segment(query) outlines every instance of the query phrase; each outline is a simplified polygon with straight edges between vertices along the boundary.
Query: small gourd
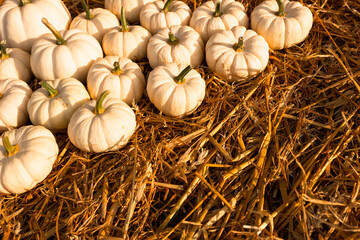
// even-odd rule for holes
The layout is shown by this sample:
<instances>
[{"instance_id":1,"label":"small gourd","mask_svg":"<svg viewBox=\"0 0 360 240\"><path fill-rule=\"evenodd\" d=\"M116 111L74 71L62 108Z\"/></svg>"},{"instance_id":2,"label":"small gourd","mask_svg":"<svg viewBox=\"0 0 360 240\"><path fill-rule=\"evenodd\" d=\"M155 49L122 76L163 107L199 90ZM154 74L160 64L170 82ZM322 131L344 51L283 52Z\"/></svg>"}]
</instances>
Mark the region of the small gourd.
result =
<instances>
[{"instance_id":1,"label":"small gourd","mask_svg":"<svg viewBox=\"0 0 360 240\"><path fill-rule=\"evenodd\" d=\"M265 38L271 49L278 50L291 47L292 46L303 41L308 35L313 23L313 17L310 9L295 1L281 0L268 0L270 1L265 1L255 7L251 15L251 28Z\"/></svg>"},{"instance_id":2,"label":"small gourd","mask_svg":"<svg viewBox=\"0 0 360 240\"><path fill-rule=\"evenodd\" d=\"M96 60L90 69L87 80L87 89L92 99L97 99L104 91L109 90L111 91L108 97L120 99L131 106L133 102L137 103L142 98L145 88L146 83L145 78L139 66L128 58L124 57L111 56L107 56L104 58L100 58Z\"/></svg>"},{"instance_id":3,"label":"small gourd","mask_svg":"<svg viewBox=\"0 0 360 240\"><path fill-rule=\"evenodd\" d=\"M173 63L197 66L201 64L204 57L204 44L200 36L193 28L187 26L175 25L177 26L172 26L168 29L164 29L160 31L155 35L151 37L148 45L147 52L149 63L152 68L167 63Z\"/></svg>"},{"instance_id":4,"label":"small gourd","mask_svg":"<svg viewBox=\"0 0 360 240\"><path fill-rule=\"evenodd\" d=\"M94 37L77 29L66 30L58 32L44 17L43 22L52 32L52 34L45 34L35 42L32 48L30 61L33 72L36 77L41 80L50 80L68 78L76 78L82 82L86 82L87 73L93 62L98 58L104 56L99 42Z\"/></svg>"},{"instance_id":5,"label":"small gourd","mask_svg":"<svg viewBox=\"0 0 360 240\"><path fill-rule=\"evenodd\" d=\"M96 38L100 44L102 41L103 37L107 31L114 27L119 26L119 22L116 16L111 12L103 8L99 8L89 9L88 5L85 2L85 0L81 0L82 5L85 11L79 15L74 18L70 25L70 29L76 28L80 29Z\"/></svg>"},{"instance_id":6,"label":"small gourd","mask_svg":"<svg viewBox=\"0 0 360 240\"><path fill-rule=\"evenodd\" d=\"M50 81L44 81L40 83L42 87L33 92L29 101L28 100L27 108L31 122L35 125L41 125L54 132L58 132L66 129L71 117L75 110L91 99L83 84L75 78L67 78L65 79L61 79Z\"/></svg>"},{"instance_id":7,"label":"small gourd","mask_svg":"<svg viewBox=\"0 0 360 240\"><path fill-rule=\"evenodd\" d=\"M209 67L212 71L230 82L236 81L240 81L252 78L264 70L267 65L269 58L269 48L267 43L264 38L252 30L246 30L246 28L241 26L237 26L230 30L223 30L213 35L206 44L206 60Z\"/></svg>"},{"instance_id":8,"label":"small gourd","mask_svg":"<svg viewBox=\"0 0 360 240\"><path fill-rule=\"evenodd\" d=\"M162 66L158 66L154 70L150 72L147 85L147 92L150 100L155 106L159 110L166 115L174 117L182 117L190 114L195 111L202 102L205 96L205 90L206 86L205 81L197 71L191 68L193 66L179 65L173 62Z\"/></svg>"},{"instance_id":9,"label":"small gourd","mask_svg":"<svg viewBox=\"0 0 360 240\"><path fill-rule=\"evenodd\" d=\"M110 92L106 91L97 99L86 103L78 109L76 110L71 119L68 128L68 135L71 142L78 148L83 151L99 153L100 152L115 151L125 146L135 130L136 126L136 122L135 115L131 108L124 102L116 98L105 98Z\"/></svg>"},{"instance_id":10,"label":"small gourd","mask_svg":"<svg viewBox=\"0 0 360 240\"><path fill-rule=\"evenodd\" d=\"M42 126L23 126L23 127L5 132L2 136L0 142L0 193L11 194L21 194L35 187L39 183L45 179L51 171L54 163L57 158L59 150L55 137L49 130Z\"/></svg>"},{"instance_id":11,"label":"small gourd","mask_svg":"<svg viewBox=\"0 0 360 240\"><path fill-rule=\"evenodd\" d=\"M146 51L149 40L151 36L151 33L143 27L134 25L135 26L128 26L126 21L125 10L126 9L122 8L121 27L116 27L108 31L104 36L102 43L105 55L110 56L127 57L134 61L140 60L146 58Z\"/></svg>"},{"instance_id":12,"label":"small gourd","mask_svg":"<svg viewBox=\"0 0 360 240\"><path fill-rule=\"evenodd\" d=\"M140 22L143 27L150 31L153 35L159 32L161 29L168 28L174 25L188 25L191 17L192 11L186 3L179 1L168 0L164 3L163 1L157 1L146 4L142 9L140 13Z\"/></svg>"},{"instance_id":13,"label":"small gourd","mask_svg":"<svg viewBox=\"0 0 360 240\"><path fill-rule=\"evenodd\" d=\"M30 54L22 49L16 48L6 48L6 43L4 39L0 44L0 50L1 48L0 57L0 80L11 78L20 79L26 82L30 81L32 75L30 63Z\"/></svg>"}]
</instances>

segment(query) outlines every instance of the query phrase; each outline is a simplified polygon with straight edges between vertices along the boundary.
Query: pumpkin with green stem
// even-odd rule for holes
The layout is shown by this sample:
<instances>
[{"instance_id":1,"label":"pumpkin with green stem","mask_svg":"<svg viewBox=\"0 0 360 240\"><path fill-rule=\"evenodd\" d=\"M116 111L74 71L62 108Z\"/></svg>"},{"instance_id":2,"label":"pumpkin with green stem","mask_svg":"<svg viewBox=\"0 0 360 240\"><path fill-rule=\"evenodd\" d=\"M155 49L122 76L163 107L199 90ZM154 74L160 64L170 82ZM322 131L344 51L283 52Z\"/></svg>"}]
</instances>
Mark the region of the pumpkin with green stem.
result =
<instances>
[{"instance_id":1,"label":"pumpkin with green stem","mask_svg":"<svg viewBox=\"0 0 360 240\"><path fill-rule=\"evenodd\" d=\"M190 26L196 30L201 36L205 43L212 35L220 30L231 30L235 26L243 26L247 28L249 24L249 20L246 14L245 8L241 3L234 0L217 0L213 1L208 1L204 3L195 10L191 18L190 22Z\"/></svg>"},{"instance_id":2,"label":"pumpkin with green stem","mask_svg":"<svg viewBox=\"0 0 360 240\"><path fill-rule=\"evenodd\" d=\"M269 58L269 48L267 43L263 37L259 35L254 31L241 26L237 26L230 30L223 30L213 35L206 44L206 60L209 67L212 71L230 82L246 80L256 76L266 68Z\"/></svg>"},{"instance_id":3,"label":"pumpkin with green stem","mask_svg":"<svg viewBox=\"0 0 360 240\"><path fill-rule=\"evenodd\" d=\"M82 82L86 82L87 73L93 62L98 58L103 56L102 48L97 40L92 36L77 29L66 30L58 32L44 17L42 21L52 32L52 34L45 34L35 42L32 48L30 61L33 72L36 77L41 80L50 80L68 78L76 78Z\"/></svg>"},{"instance_id":4,"label":"pumpkin with green stem","mask_svg":"<svg viewBox=\"0 0 360 240\"><path fill-rule=\"evenodd\" d=\"M146 58L146 51L149 40L151 36L150 32L144 28L140 26L128 26L126 21L125 10L122 6L121 27L116 27L107 32L104 36L102 43L105 55L110 56L127 57L134 61L140 60Z\"/></svg>"},{"instance_id":5,"label":"pumpkin with green stem","mask_svg":"<svg viewBox=\"0 0 360 240\"><path fill-rule=\"evenodd\" d=\"M291 47L292 46L303 41L308 35L311 29L313 22L313 17L310 9L295 1L281 0L263 1L261 4L255 7L251 15L251 28L265 38L271 49L278 50Z\"/></svg>"},{"instance_id":6,"label":"pumpkin with green stem","mask_svg":"<svg viewBox=\"0 0 360 240\"><path fill-rule=\"evenodd\" d=\"M100 58L96 60L90 69L87 79L87 89L92 99L97 99L100 95L102 93L107 90L112 90L108 97L120 99L131 106L132 104L138 102L142 98L145 88L146 83L145 78L140 67L128 58L124 57L111 56L107 56L104 58Z\"/></svg>"},{"instance_id":7,"label":"pumpkin with green stem","mask_svg":"<svg viewBox=\"0 0 360 240\"><path fill-rule=\"evenodd\" d=\"M26 107L27 103L30 98L32 91L28 85L24 81L17 79L5 79L0 81L0 133L12 129L17 128L25 124L28 120L28 113Z\"/></svg>"},{"instance_id":8,"label":"pumpkin with green stem","mask_svg":"<svg viewBox=\"0 0 360 240\"><path fill-rule=\"evenodd\" d=\"M30 81L32 75L30 63L30 54L22 49L16 48L6 48L6 42L4 39L0 44L0 80L11 78L20 79L26 82Z\"/></svg>"},{"instance_id":9,"label":"pumpkin with green stem","mask_svg":"<svg viewBox=\"0 0 360 240\"><path fill-rule=\"evenodd\" d=\"M0 145L0 193L11 194L21 194L35 187L39 183L45 179L51 171L54 163L57 158L59 150L55 137L49 130L42 126L24 126L18 129L14 129L4 133L1 138Z\"/></svg>"},{"instance_id":10,"label":"pumpkin with green stem","mask_svg":"<svg viewBox=\"0 0 360 240\"><path fill-rule=\"evenodd\" d=\"M68 128L68 135L71 142L78 148L83 151L100 153L99 152L115 151L125 146L135 130L136 126L136 121L134 112L126 103L116 98L107 98L111 91L105 91L100 95L98 99L86 103L76 110L71 119Z\"/></svg>"},{"instance_id":11,"label":"pumpkin with green stem","mask_svg":"<svg viewBox=\"0 0 360 240\"><path fill-rule=\"evenodd\" d=\"M52 81L44 81L40 83L43 87L34 91L27 105L27 108L31 122L35 125L41 125L54 132L58 132L66 129L71 117L75 110L91 99L83 84L75 78L67 78L65 79L60 79Z\"/></svg>"},{"instance_id":12,"label":"pumpkin with green stem","mask_svg":"<svg viewBox=\"0 0 360 240\"><path fill-rule=\"evenodd\" d=\"M0 38L5 40L10 48L20 48L30 53L33 43L42 35L50 31L41 23L41 19L44 17L48 18L53 24L56 29L63 30L68 29L71 21L71 16L64 3L60 0L7 0L0 6Z\"/></svg>"},{"instance_id":13,"label":"pumpkin with green stem","mask_svg":"<svg viewBox=\"0 0 360 240\"><path fill-rule=\"evenodd\" d=\"M180 65L174 63L170 63L162 66L158 66L154 70L150 72L147 85L147 92L150 100L155 106L159 110L166 115L174 117L182 117L190 114L195 111L202 102L205 96L205 90L206 86L205 81L201 76L192 66Z\"/></svg>"},{"instance_id":14,"label":"pumpkin with green stem","mask_svg":"<svg viewBox=\"0 0 360 240\"><path fill-rule=\"evenodd\" d=\"M152 68L167 63L173 63L181 64L198 66L201 64L204 57L204 44L199 34L195 30L188 26L175 25L177 26L172 26L168 29L164 29L160 31L155 35L151 37L148 45L147 52L149 63Z\"/></svg>"},{"instance_id":15,"label":"pumpkin with green stem","mask_svg":"<svg viewBox=\"0 0 360 240\"><path fill-rule=\"evenodd\" d=\"M142 9L140 13L140 21L141 25L151 32L153 35L159 32L161 29L168 28L174 25L188 25L191 17L192 12L188 5L183 2L179 1L168 0L164 3L163 1L157 1L146 4Z\"/></svg>"},{"instance_id":16,"label":"pumpkin with green stem","mask_svg":"<svg viewBox=\"0 0 360 240\"><path fill-rule=\"evenodd\" d=\"M88 5L85 2L85 0L81 0L82 5L85 11L73 19L70 25L70 29L77 28L91 35L97 39L99 43L101 43L104 35L108 31L114 27L119 26L119 22L116 16L111 12L103 8L99 8L89 9Z\"/></svg>"}]
</instances>

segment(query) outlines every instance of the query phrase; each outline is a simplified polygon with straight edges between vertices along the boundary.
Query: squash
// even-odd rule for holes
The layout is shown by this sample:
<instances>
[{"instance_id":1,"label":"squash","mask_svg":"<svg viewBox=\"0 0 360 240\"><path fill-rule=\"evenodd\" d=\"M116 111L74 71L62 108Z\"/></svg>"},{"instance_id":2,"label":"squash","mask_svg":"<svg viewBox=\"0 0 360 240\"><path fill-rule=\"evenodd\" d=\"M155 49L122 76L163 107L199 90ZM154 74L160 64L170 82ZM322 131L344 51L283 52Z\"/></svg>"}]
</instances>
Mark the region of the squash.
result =
<instances>
[{"instance_id":1,"label":"squash","mask_svg":"<svg viewBox=\"0 0 360 240\"><path fill-rule=\"evenodd\" d=\"M206 85L204 80L198 72L192 69L192 66L180 65L174 63L170 63L162 66L158 66L154 70L150 72L147 85L147 92L150 100L155 106L158 109L163 113L169 116L176 117L182 117L190 114L195 111L197 107L201 104L204 98Z\"/></svg>"},{"instance_id":2,"label":"squash","mask_svg":"<svg viewBox=\"0 0 360 240\"><path fill-rule=\"evenodd\" d=\"M103 56L102 50L98 41L92 36L77 29L66 30L58 32L44 17L43 22L54 34L44 34L41 39L38 39L34 44L32 48L30 61L33 72L36 77L41 80L50 80L68 78L76 78L82 82L86 82L87 73L93 62L98 58Z\"/></svg>"},{"instance_id":3,"label":"squash","mask_svg":"<svg viewBox=\"0 0 360 240\"><path fill-rule=\"evenodd\" d=\"M204 3L194 11L190 21L190 26L196 30L201 36L205 43L212 35L220 30L231 30L235 26L243 26L247 28L249 24L249 20L246 14L244 6L239 2L234 1L236 0L216 0L216 4L214 1L208 1Z\"/></svg>"},{"instance_id":4,"label":"squash","mask_svg":"<svg viewBox=\"0 0 360 240\"><path fill-rule=\"evenodd\" d=\"M105 9L109 10L113 13L120 19L121 17L121 8L123 7L125 8L126 18L128 22L133 23L139 22L140 18L140 12L144 5L148 4L146 3L157 1L155 0L105 0Z\"/></svg>"},{"instance_id":5,"label":"squash","mask_svg":"<svg viewBox=\"0 0 360 240\"><path fill-rule=\"evenodd\" d=\"M179 1L167 0L165 4L163 1L157 1L146 4L142 9L140 13L140 24L145 28L150 31L153 35L159 32L161 29L168 28L174 25L188 25L189 23L192 12L188 5L183 2Z\"/></svg>"},{"instance_id":6,"label":"squash","mask_svg":"<svg viewBox=\"0 0 360 240\"><path fill-rule=\"evenodd\" d=\"M128 58L125 57L107 56L104 58L100 58L96 60L90 69L87 80L87 88L92 99L97 99L104 91L108 90L112 91L108 97L120 99L131 106L133 102L138 102L142 97L146 83L145 78L139 66Z\"/></svg>"},{"instance_id":7,"label":"squash","mask_svg":"<svg viewBox=\"0 0 360 240\"><path fill-rule=\"evenodd\" d=\"M209 67L213 72L226 79L230 82L235 81L239 81L249 79L255 76L266 68L269 58L269 48L267 43L264 38L252 30L246 30L246 28L241 26L237 26L230 30L223 30L213 35L206 44L206 60Z\"/></svg>"},{"instance_id":8,"label":"squash","mask_svg":"<svg viewBox=\"0 0 360 240\"><path fill-rule=\"evenodd\" d=\"M98 100L93 100L86 103L78 109L76 110L71 119L68 128L68 135L71 142L78 148L83 151L100 153L99 152L115 151L125 146L135 130L136 124L135 114L129 106L121 100L114 98L105 98L111 91L106 91L99 96Z\"/></svg>"},{"instance_id":9,"label":"squash","mask_svg":"<svg viewBox=\"0 0 360 240\"><path fill-rule=\"evenodd\" d=\"M68 78L64 79L60 79L52 81L44 81L40 83L42 87L33 92L27 104L27 108L31 122L35 125L41 125L54 132L58 132L66 129L71 117L75 110L90 100L89 94L82 83L76 79L72 78Z\"/></svg>"},{"instance_id":10,"label":"squash","mask_svg":"<svg viewBox=\"0 0 360 240\"><path fill-rule=\"evenodd\" d=\"M298 2L285 0L273 0L271 1L263 1L260 5L256 6L251 15L251 28L265 38L271 49L278 50L291 47L292 46L303 41L308 35L311 29L313 22L313 17L310 9Z\"/></svg>"},{"instance_id":11,"label":"squash","mask_svg":"<svg viewBox=\"0 0 360 240\"><path fill-rule=\"evenodd\" d=\"M32 93L32 91L28 85L24 81L17 79L6 79L0 81L0 133L11 129L20 127L26 123L28 119L28 115L26 107L28 101Z\"/></svg>"},{"instance_id":12,"label":"squash","mask_svg":"<svg viewBox=\"0 0 360 240\"><path fill-rule=\"evenodd\" d=\"M41 19L45 17L51 21L56 29L63 30L68 29L71 21L71 16L64 3L60 0L7 0L0 6L0 40L6 40L9 48L21 48L29 53L34 42L42 35L50 31L41 23Z\"/></svg>"},{"instance_id":13,"label":"squash","mask_svg":"<svg viewBox=\"0 0 360 240\"><path fill-rule=\"evenodd\" d=\"M18 48L6 48L6 43L4 39L0 44L0 70L1 68L0 75L0 80L11 78L20 79L26 82L30 81L32 75L30 63L30 54L23 50Z\"/></svg>"},{"instance_id":14,"label":"squash","mask_svg":"<svg viewBox=\"0 0 360 240\"><path fill-rule=\"evenodd\" d=\"M115 27L105 34L102 44L105 54L105 55L112 56L125 57L129 58L134 61L140 60L146 58L146 51L149 40L152 34L144 28L140 26L128 26L126 22L125 10L122 7L121 27Z\"/></svg>"},{"instance_id":15,"label":"squash","mask_svg":"<svg viewBox=\"0 0 360 240\"><path fill-rule=\"evenodd\" d=\"M85 10L86 11L74 18L70 25L70 29L76 28L80 29L84 32L89 34L96 38L96 40L101 44L103 37L107 31L114 27L119 26L119 22L117 18L114 14L107 10L102 8L89 9L88 5L85 2L85 0L81 0L82 5Z\"/></svg>"},{"instance_id":16,"label":"squash","mask_svg":"<svg viewBox=\"0 0 360 240\"><path fill-rule=\"evenodd\" d=\"M2 141L0 141L0 193L11 194L21 194L33 188L48 176L52 169L53 165L57 158L59 149L54 136L51 132L44 127L40 126L23 126L23 127L5 132L2 136Z\"/></svg>"},{"instance_id":17,"label":"squash","mask_svg":"<svg viewBox=\"0 0 360 240\"><path fill-rule=\"evenodd\" d=\"M158 32L159 33L150 38L149 44L147 50L147 54L151 68L155 68L157 66L167 63L171 63L173 62L179 64L199 66L201 64L204 57L204 44L199 34L195 30L188 26L184 26L176 25L177 26L172 26L168 29L164 29Z\"/></svg>"}]
</instances>

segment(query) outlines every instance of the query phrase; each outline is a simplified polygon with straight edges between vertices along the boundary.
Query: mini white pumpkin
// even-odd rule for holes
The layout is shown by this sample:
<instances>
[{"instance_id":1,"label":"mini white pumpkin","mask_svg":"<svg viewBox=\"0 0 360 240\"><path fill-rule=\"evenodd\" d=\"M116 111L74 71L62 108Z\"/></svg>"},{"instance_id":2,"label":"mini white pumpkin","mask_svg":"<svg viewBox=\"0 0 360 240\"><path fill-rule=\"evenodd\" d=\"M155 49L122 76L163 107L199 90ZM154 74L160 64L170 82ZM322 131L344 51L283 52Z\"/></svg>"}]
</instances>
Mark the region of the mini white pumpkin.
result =
<instances>
[{"instance_id":1,"label":"mini white pumpkin","mask_svg":"<svg viewBox=\"0 0 360 240\"><path fill-rule=\"evenodd\" d=\"M4 39L0 44L0 50L1 48L0 57L0 80L11 78L20 79L26 82L30 81L32 75L30 63L30 54L22 49L16 48L6 48L6 43Z\"/></svg>"},{"instance_id":2,"label":"mini white pumpkin","mask_svg":"<svg viewBox=\"0 0 360 240\"><path fill-rule=\"evenodd\" d=\"M274 50L278 50L291 47L292 46L303 41L308 35L313 23L313 17L310 9L295 1L281 0L269 0L261 3L260 5L256 6L251 15L251 28L260 35L263 36L268 43L270 48Z\"/></svg>"},{"instance_id":3,"label":"mini white pumpkin","mask_svg":"<svg viewBox=\"0 0 360 240\"><path fill-rule=\"evenodd\" d=\"M105 58L101 58L95 61L91 68L90 68L87 80L87 88L92 99L97 99L104 91L108 90L112 91L108 97L113 98L117 98L130 105L134 102L138 102L142 98L146 83L145 78L139 66L128 58L125 57L107 56Z\"/></svg>"},{"instance_id":4,"label":"mini white pumpkin","mask_svg":"<svg viewBox=\"0 0 360 240\"><path fill-rule=\"evenodd\" d=\"M113 13L120 19L121 17L121 8L123 7L125 8L126 18L130 23L134 23L139 22L140 18L140 12L144 5L148 4L146 3L157 1L155 0L105 0L105 9L109 10Z\"/></svg>"},{"instance_id":5,"label":"mini white pumpkin","mask_svg":"<svg viewBox=\"0 0 360 240\"><path fill-rule=\"evenodd\" d=\"M198 66L201 64L204 57L204 44L199 34L195 30L188 26L175 25L177 26L172 26L168 29L164 29L158 32L157 34L150 38L149 44L147 50L147 54L151 68L155 68L157 66L167 63L173 63L181 64Z\"/></svg>"},{"instance_id":6,"label":"mini white pumpkin","mask_svg":"<svg viewBox=\"0 0 360 240\"><path fill-rule=\"evenodd\" d=\"M2 136L2 140L0 143L0 192L7 194L21 194L35 187L39 183L46 178L51 171L54 163L58 155L59 149L54 136L49 130L41 126L23 126L23 127L5 132Z\"/></svg>"},{"instance_id":7,"label":"mini white pumpkin","mask_svg":"<svg viewBox=\"0 0 360 240\"><path fill-rule=\"evenodd\" d=\"M241 26L237 26L230 30L223 30L213 35L206 44L206 60L208 65L211 70L229 81L229 82L249 79L255 76L266 68L269 58L269 48L267 43L264 38L252 30L246 30L246 28Z\"/></svg>"},{"instance_id":8,"label":"mini white pumpkin","mask_svg":"<svg viewBox=\"0 0 360 240\"><path fill-rule=\"evenodd\" d=\"M24 81L17 79L6 79L0 81L0 133L15 128L19 127L27 123L28 117L28 113L26 107L28 101L32 93L32 91L28 85Z\"/></svg>"},{"instance_id":9,"label":"mini white pumpkin","mask_svg":"<svg viewBox=\"0 0 360 240\"><path fill-rule=\"evenodd\" d=\"M114 27L119 26L119 22L117 18L114 14L107 10L102 8L89 9L88 5L85 2L85 0L81 0L81 2L85 11L73 19L70 25L70 29L77 28L91 35L97 39L99 43L101 43L104 35L109 30Z\"/></svg>"},{"instance_id":10,"label":"mini white pumpkin","mask_svg":"<svg viewBox=\"0 0 360 240\"><path fill-rule=\"evenodd\" d=\"M66 30L58 32L46 19L42 19L43 23L51 30L53 34L45 34L35 42L32 48L30 61L33 72L36 77L41 80L50 80L68 78L72 77L84 82L86 81L87 73L93 62L98 58L103 56L101 47L98 41L92 36L77 29Z\"/></svg>"},{"instance_id":11,"label":"mini white pumpkin","mask_svg":"<svg viewBox=\"0 0 360 240\"><path fill-rule=\"evenodd\" d=\"M105 55L112 56L127 57L134 61L140 60L146 58L146 51L149 40L151 36L150 32L144 28L140 26L128 26L126 22L124 7L122 10L121 27L116 27L112 29L106 33L103 39L102 45L104 50Z\"/></svg>"},{"instance_id":12,"label":"mini white pumpkin","mask_svg":"<svg viewBox=\"0 0 360 240\"><path fill-rule=\"evenodd\" d=\"M20 48L30 53L33 44L40 36L50 31L40 22L43 17L47 18L52 22L56 29L63 30L68 28L71 21L71 16L64 3L60 0L7 0L0 6L0 38L5 40L10 48Z\"/></svg>"},{"instance_id":13,"label":"mini white pumpkin","mask_svg":"<svg viewBox=\"0 0 360 240\"><path fill-rule=\"evenodd\" d=\"M57 132L66 129L71 117L75 110L90 100L89 94L82 83L76 79L72 78L68 78L64 79L60 79L52 81L44 81L40 83L43 87L34 91L27 105L27 108L31 122L35 125L41 125L52 131Z\"/></svg>"},{"instance_id":14,"label":"mini white pumpkin","mask_svg":"<svg viewBox=\"0 0 360 240\"><path fill-rule=\"evenodd\" d=\"M205 43L212 35L220 30L231 30L235 26L243 26L247 28L249 24L249 20L246 14L244 6L239 2L234 1L236 0L214 0L217 2L212 1L208 1L204 3L195 10L190 21L190 26L196 30L201 36Z\"/></svg>"},{"instance_id":15,"label":"mini white pumpkin","mask_svg":"<svg viewBox=\"0 0 360 240\"><path fill-rule=\"evenodd\" d=\"M202 102L204 98L206 85L205 81L197 71L193 70L191 66L181 65L174 63L170 63L162 66L158 66L154 70L150 72L147 85L147 91L150 101L163 113L169 116L176 117L182 117L191 114Z\"/></svg>"},{"instance_id":16,"label":"mini white pumpkin","mask_svg":"<svg viewBox=\"0 0 360 240\"><path fill-rule=\"evenodd\" d=\"M151 32L153 35L159 32L161 29L168 28L174 25L188 25L191 17L192 12L188 5L183 2L179 1L167 0L165 4L163 1L157 1L146 4L142 9L140 13L140 21L141 25Z\"/></svg>"},{"instance_id":17,"label":"mini white pumpkin","mask_svg":"<svg viewBox=\"0 0 360 240\"><path fill-rule=\"evenodd\" d=\"M93 100L84 104L83 106L76 110L71 119L68 128L68 135L72 143L81 150L89 152L95 152L97 153L117 150L125 146L135 130L136 124L135 114L129 106L121 100L114 98L109 98L105 99L110 92L108 91L104 91L97 100Z\"/></svg>"}]
</instances>

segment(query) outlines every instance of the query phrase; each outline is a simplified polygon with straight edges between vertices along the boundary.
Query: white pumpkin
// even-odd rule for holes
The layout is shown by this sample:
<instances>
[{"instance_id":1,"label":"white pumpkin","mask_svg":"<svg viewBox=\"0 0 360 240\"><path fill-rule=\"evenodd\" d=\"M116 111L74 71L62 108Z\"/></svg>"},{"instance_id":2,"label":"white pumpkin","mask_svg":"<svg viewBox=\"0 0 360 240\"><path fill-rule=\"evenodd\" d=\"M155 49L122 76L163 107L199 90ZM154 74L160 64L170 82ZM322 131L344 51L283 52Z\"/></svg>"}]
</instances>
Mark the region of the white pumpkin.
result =
<instances>
[{"instance_id":1,"label":"white pumpkin","mask_svg":"<svg viewBox=\"0 0 360 240\"><path fill-rule=\"evenodd\" d=\"M61 30L68 29L71 21L71 16L64 3L60 0L7 0L0 6L0 38L5 40L10 48L20 48L30 53L33 44L39 37L45 33L49 33L49 30L41 23L41 19L44 17L48 18L53 24L55 28Z\"/></svg>"},{"instance_id":2,"label":"white pumpkin","mask_svg":"<svg viewBox=\"0 0 360 240\"><path fill-rule=\"evenodd\" d=\"M249 20L246 14L245 8L241 3L234 0L217 0L213 1L208 1L204 3L195 10L190 21L190 26L196 30L201 36L205 43L212 35L220 30L231 30L235 26L243 26L247 28L249 24Z\"/></svg>"},{"instance_id":3,"label":"white pumpkin","mask_svg":"<svg viewBox=\"0 0 360 240\"><path fill-rule=\"evenodd\" d=\"M6 79L0 81L0 133L11 129L19 127L27 123L28 117L28 113L26 107L28 101L32 93L32 91L28 85L24 81L17 79Z\"/></svg>"},{"instance_id":4,"label":"white pumpkin","mask_svg":"<svg viewBox=\"0 0 360 240\"><path fill-rule=\"evenodd\" d=\"M68 135L70 140L75 146L81 150L91 152L104 152L117 150L125 146L135 130L136 126L135 114L129 106L121 100L114 98L109 98L105 99L110 92L106 90L97 100L93 100L85 104L77 110L76 110L71 119L68 128Z\"/></svg>"},{"instance_id":5,"label":"white pumpkin","mask_svg":"<svg viewBox=\"0 0 360 240\"><path fill-rule=\"evenodd\" d=\"M74 18L70 25L70 29L77 28L91 35L97 39L99 43L101 43L104 35L109 30L114 27L119 26L119 22L117 18L114 14L107 10L102 8L89 9L87 5L84 0L80 0L85 10L86 11Z\"/></svg>"},{"instance_id":6,"label":"white pumpkin","mask_svg":"<svg viewBox=\"0 0 360 240\"><path fill-rule=\"evenodd\" d=\"M35 187L39 183L46 178L51 171L54 163L57 158L59 150L56 140L53 134L43 126L24 126L23 127L5 132L2 136L2 141L0 141L0 192L7 194L21 194Z\"/></svg>"},{"instance_id":7,"label":"white pumpkin","mask_svg":"<svg viewBox=\"0 0 360 240\"><path fill-rule=\"evenodd\" d=\"M204 98L206 85L205 81L197 71L193 70L191 66L181 65L174 63L170 63L162 66L158 66L154 70L150 72L147 85L147 91L150 101L163 113L169 116L176 117L182 117L191 114L202 102Z\"/></svg>"},{"instance_id":8,"label":"white pumpkin","mask_svg":"<svg viewBox=\"0 0 360 240\"><path fill-rule=\"evenodd\" d=\"M76 79L72 78L67 78L65 79L60 79L52 81L43 82L41 83L42 87L33 92L29 101L28 100L27 108L31 122L35 125L41 125L52 131L57 132L66 129L71 117L75 110L90 100L89 94L82 83Z\"/></svg>"},{"instance_id":9,"label":"white pumpkin","mask_svg":"<svg viewBox=\"0 0 360 240\"><path fill-rule=\"evenodd\" d=\"M188 25L191 17L192 12L188 5L183 2L179 1L167 0L165 4L163 1L157 1L146 4L142 9L140 13L140 22L143 27L150 31L153 35L159 32L161 29L168 28L174 25Z\"/></svg>"},{"instance_id":10,"label":"white pumpkin","mask_svg":"<svg viewBox=\"0 0 360 240\"><path fill-rule=\"evenodd\" d=\"M121 28L117 26L106 33L103 39L102 45L104 50L105 55L110 56L127 57L134 61L140 60L146 58L146 51L149 40L152 34L144 28L140 26L128 26L126 22L124 8L122 8Z\"/></svg>"},{"instance_id":11,"label":"white pumpkin","mask_svg":"<svg viewBox=\"0 0 360 240\"><path fill-rule=\"evenodd\" d=\"M313 22L313 17L310 9L295 1L281 0L269 0L261 3L260 5L256 6L251 15L251 28L265 38L271 49L278 50L291 47L292 46L303 41L308 35L311 29Z\"/></svg>"},{"instance_id":12,"label":"white pumpkin","mask_svg":"<svg viewBox=\"0 0 360 240\"><path fill-rule=\"evenodd\" d=\"M146 3L157 1L155 0L105 0L105 9L109 10L113 13L120 19L121 17L121 8L123 7L125 8L126 18L130 23L134 23L139 22L140 18L140 12L144 5L148 4Z\"/></svg>"},{"instance_id":13,"label":"white pumpkin","mask_svg":"<svg viewBox=\"0 0 360 240\"><path fill-rule=\"evenodd\" d=\"M30 63L30 54L23 50L18 48L6 48L4 39L0 44L1 53L0 54L0 80L11 78L20 79L26 82L30 81L32 75Z\"/></svg>"},{"instance_id":14,"label":"white pumpkin","mask_svg":"<svg viewBox=\"0 0 360 240\"><path fill-rule=\"evenodd\" d=\"M87 73L93 62L98 58L103 56L101 47L98 41L92 36L77 29L66 30L57 32L46 19L43 19L44 25L45 23L54 34L45 34L35 42L32 48L30 61L33 72L36 77L41 80L50 80L68 78L76 78L82 82L86 82Z\"/></svg>"},{"instance_id":15,"label":"white pumpkin","mask_svg":"<svg viewBox=\"0 0 360 240\"><path fill-rule=\"evenodd\" d=\"M157 66L167 63L175 63L179 64L199 66L201 64L204 57L204 44L199 34L195 30L188 26L175 25L177 26L172 26L168 29L164 29L158 32L159 33L150 38L149 44L147 50L147 54L151 68L155 68Z\"/></svg>"},{"instance_id":16,"label":"white pumpkin","mask_svg":"<svg viewBox=\"0 0 360 240\"><path fill-rule=\"evenodd\" d=\"M108 97L113 98L117 98L130 105L134 102L138 102L142 98L146 83L145 78L139 66L128 58L124 57L106 56L105 58L101 58L95 61L91 68L90 68L87 80L87 88L92 99L97 99L104 91L108 90L112 91Z\"/></svg>"},{"instance_id":17,"label":"white pumpkin","mask_svg":"<svg viewBox=\"0 0 360 240\"><path fill-rule=\"evenodd\" d=\"M208 65L211 70L229 81L229 82L249 79L255 76L264 70L267 65L269 58L269 48L267 43L264 38L252 30L246 30L246 28L241 26L237 26L230 30L223 30L213 35L206 44L206 60Z\"/></svg>"}]
</instances>

